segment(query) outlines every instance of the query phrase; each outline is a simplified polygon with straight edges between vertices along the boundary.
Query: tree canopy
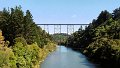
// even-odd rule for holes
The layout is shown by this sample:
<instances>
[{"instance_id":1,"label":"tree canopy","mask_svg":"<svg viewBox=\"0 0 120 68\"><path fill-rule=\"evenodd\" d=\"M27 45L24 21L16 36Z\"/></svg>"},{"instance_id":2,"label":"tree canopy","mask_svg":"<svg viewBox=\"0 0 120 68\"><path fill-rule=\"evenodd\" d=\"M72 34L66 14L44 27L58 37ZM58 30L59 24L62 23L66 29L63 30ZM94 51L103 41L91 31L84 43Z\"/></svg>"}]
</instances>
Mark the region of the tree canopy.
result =
<instances>
[{"instance_id":1,"label":"tree canopy","mask_svg":"<svg viewBox=\"0 0 120 68\"><path fill-rule=\"evenodd\" d=\"M14 39L17 37L21 37L25 38L25 39L27 42L27 44L31 44L35 42L37 42L37 44L41 47L46 44L47 44L47 41L49 41L50 35L43 30L42 31L41 27L37 26L33 20L33 17L29 10L26 11L26 13L23 12L20 6L19 7L17 6L14 8L8 9L8 10L4 8L3 11L0 12L0 28L3 32L3 36L5 37L5 40L7 40L11 42L9 46L13 46L11 45L14 44Z\"/></svg>"},{"instance_id":2,"label":"tree canopy","mask_svg":"<svg viewBox=\"0 0 120 68\"><path fill-rule=\"evenodd\" d=\"M72 35L73 36L69 37L68 42L68 47L76 48L80 50L81 52L87 56L92 58L95 59L95 58L100 60L103 59L101 60L113 61L117 62L119 65L120 61L119 63L120 57L120 40L119 42L120 38L120 8L118 8L114 10L113 13L110 13L106 10L101 12L97 18L98 19L93 19L92 23L90 23L88 27L84 30L81 30L81 29L72 34Z\"/></svg>"},{"instance_id":3,"label":"tree canopy","mask_svg":"<svg viewBox=\"0 0 120 68\"><path fill-rule=\"evenodd\" d=\"M56 49L56 45L53 41L51 35L48 34L48 33L41 29L41 27L37 26L33 20L33 17L30 11L28 9L25 14L20 7L22 6L17 6L14 8L7 9L5 8L1 11L0 12L0 68L39 68L40 62L43 61L48 54L50 52Z\"/></svg>"}]
</instances>

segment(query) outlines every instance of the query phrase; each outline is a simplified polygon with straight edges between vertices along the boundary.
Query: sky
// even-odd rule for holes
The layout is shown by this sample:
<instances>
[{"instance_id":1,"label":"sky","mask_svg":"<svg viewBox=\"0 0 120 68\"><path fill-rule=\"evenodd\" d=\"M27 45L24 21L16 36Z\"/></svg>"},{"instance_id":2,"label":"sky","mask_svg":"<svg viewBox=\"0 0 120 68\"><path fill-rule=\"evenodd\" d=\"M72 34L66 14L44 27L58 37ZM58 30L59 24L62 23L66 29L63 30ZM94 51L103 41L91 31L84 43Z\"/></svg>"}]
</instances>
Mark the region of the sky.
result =
<instances>
[{"instance_id":1,"label":"sky","mask_svg":"<svg viewBox=\"0 0 120 68\"><path fill-rule=\"evenodd\" d=\"M10 7L9 8L21 5L22 8L25 13L26 10L30 10L33 16L33 18L37 25L38 24L86 24L90 23L93 19L96 19L100 12L104 10L109 10L107 11L111 12L115 9L119 7L120 7L120 0L0 0L0 10L4 9L2 8L6 8Z\"/></svg>"}]
</instances>

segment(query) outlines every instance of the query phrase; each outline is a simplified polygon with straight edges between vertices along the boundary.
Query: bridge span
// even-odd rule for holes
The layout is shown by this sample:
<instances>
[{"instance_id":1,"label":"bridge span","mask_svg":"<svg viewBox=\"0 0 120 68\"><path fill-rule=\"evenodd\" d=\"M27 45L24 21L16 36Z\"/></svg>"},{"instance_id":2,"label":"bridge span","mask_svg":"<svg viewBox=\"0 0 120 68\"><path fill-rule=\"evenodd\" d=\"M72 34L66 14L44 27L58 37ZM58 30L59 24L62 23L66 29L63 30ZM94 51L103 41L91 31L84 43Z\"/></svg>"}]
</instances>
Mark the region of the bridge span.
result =
<instances>
[{"instance_id":1,"label":"bridge span","mask_svg":"<svg viewBox=\"0 0 120 68\"><path fill-rule=\"evenodd\" d=\"M42 27L43 29L44 30L49 33L51 30L50 28L54 28L52 29L53 31L53 33L51 34L62 33L62 31L63 31L68 34L72 34L73 33L80 28L83 29L84 29L90 24L37 24L37 25ZM78 29L77 30L77 28L78 28ZM65 32L65 30L66 30L66 31Z\"/></svg>"}]
</instances>

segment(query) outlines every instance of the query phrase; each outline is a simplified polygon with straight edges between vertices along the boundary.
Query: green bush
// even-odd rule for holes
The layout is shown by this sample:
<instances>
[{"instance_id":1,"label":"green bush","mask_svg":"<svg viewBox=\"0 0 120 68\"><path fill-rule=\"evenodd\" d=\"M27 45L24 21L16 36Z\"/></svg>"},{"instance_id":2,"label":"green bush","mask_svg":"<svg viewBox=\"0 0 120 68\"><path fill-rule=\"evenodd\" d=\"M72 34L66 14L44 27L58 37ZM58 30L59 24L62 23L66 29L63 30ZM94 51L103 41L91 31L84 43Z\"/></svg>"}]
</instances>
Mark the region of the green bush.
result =
<instances>
[{"instance_id":1,"label":"green bush","mask_svg":"<svg viewBox=\"0 0 120 68\"><path fill-rule=\"evenodd\" d=\"M16 58L16 64L18 68L33 68L34 66L39 64L40 58L41 60L40 54L42 54L40 51L40 49L37 44L38 43L36 43L29 45L24 46L23 43L19 42L16 42L14 46L12 48Z\"/></svg>"},{"instance_id":2,"label":"green bush","mask_svg":"<svg viewBox=\"0 0 120 68\"><path fill-rule=\"evenodd\" d=\"M36 44L38 43L34 43L30 45L29 45L26 43L24 38L18 37L19 38L15 38L15 44L10 48L9 48L6 46L0 45L0 60L1 58L0 63L0 67L3 68L32 68L36 67L38 68L40 63L41 62L42 62L49 53L49 52L53 52L51 51L55 50L56 45L52 42L48 41L50 42L42 48L41 48Z\"/></svg>"},{"instance_id":3,"label":"green bush","mask_svg":"<svg viewBox=\"0 0 120 68\"><path fill-rule=\"evenodd\" d=\"M26 40L22 37L18 37L14 39L15 44L17 42L21 42L25 47L27 44Z\"/></svg>"},{"instance_id":4,"label":"green bush","mask_svg":"<svg viewBox=\"0 0 120 68\"><path fill-rule=\"evenodd\" d=\"M105 38L101 38L101 39L95 41L90 44L86 49L85 51L84 49L84 53L90 57L96 59L94 60L98 59L97 60L103 59L102 60L104 59L105 60L111 61L109 60L113 61L117 61L120 60L120 40L118 39L114 40Z\"/></svg>"},{"instance_id":5,"label":"green bush","mask_svg":"<svg viewBox=\"0 0 120 68\"><path fill-rule=\"evenodd\" d=\"M13 52L11 51L13 50L7 47L1 47L1 44L0 46L0 67L3 68L16 68L16 59Z\"/></svg>"}]
</instances>

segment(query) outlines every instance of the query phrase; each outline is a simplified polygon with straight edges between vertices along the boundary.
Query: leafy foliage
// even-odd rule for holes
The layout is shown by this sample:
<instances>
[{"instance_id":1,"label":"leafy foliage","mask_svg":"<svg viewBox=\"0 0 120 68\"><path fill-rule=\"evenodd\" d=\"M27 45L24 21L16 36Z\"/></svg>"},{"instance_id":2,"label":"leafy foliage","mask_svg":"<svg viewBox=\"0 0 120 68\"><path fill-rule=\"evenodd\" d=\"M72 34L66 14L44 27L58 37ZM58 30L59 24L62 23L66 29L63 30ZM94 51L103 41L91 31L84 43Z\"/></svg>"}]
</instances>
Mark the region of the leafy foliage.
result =
<instances>
[{"instance_id":1,"label":"leafy foliage","mask_svg":"<svg viewBox=\"0 0 120 68\"><path fill-rule=\"evenodd\" d=\"M119 65L120 61L120 45L119 47L120 43L120 8L118 8L114 10L113 13L110 13L107 11L106 10L101 12L98 17L98 18L93 20L85 30L79 30L74 33L73 34L70 38L69 36L68 42L69 42L68 46L74 48L80 49L81 52L87 56L95 60L104 60L117 62Z\"/></svg>"},{"instance_id":2,"label":"leafy foliage","mask_svg":"<svg viewBox=\"0 0 120 68\"><path fill-rule=\"evenodd\" d=\"M58 34L53 34L52 36L54 41L58 44L61 45L65 45L66 42L68 37L70 36L64 33L56 33Z\"/></svg>"},{"instance_id":3,"label":"leafy foliage","mask_svg":"<svg viewBox=\"0 0 120 68\"><path fill-rule=\"evenodd\" d=\"M16 6L15 8L11 8L10 10L8 9L7 11L4 7L3 11L1 11L0 16L0 28L3 32L3 34L5 38L5 40L7 40L11 42L9 46L13 46L11 45L14 44L14 39L17 37L21 37L25 38L25 39L27 43L27 44L31 44L35 42L37 42L37 43L39 46L40 47L44 46L50 38L50 35L48 34L44 31L38 26L37 26L33 20L32 15L28 9L24 15L24 13L19 5L19 7Z\"/></svg>"},{"instance_id":4,"label":"leafy foliage","mask_svg":"<svg viewBox=\"0 0 120 68\"><path fill-rule=\"evenodd\" d=\"M12 50L12 49L7 47L7 45L5 45L4 37L2 35L2 31L0 31L0 67L5 68L16 68L16 59Z\"/></svg>"},{"instance_id":5,"label":"leafy foliage","mask_svg":"<svg viewBox=\"0 0 120 68\"><path fill-rule=\"evenodd\" d=\"M50 52L54 51L56 47L56 43L55 45L53 41L52 42L52 37L38 26L37 26L33 20L32 15L28 9L24 15L24 13L21 8L21 6L13 8L6 10L4 7L3 11L0 11L0 29L3 31L0 31L0 68L39 68L40 61L41 63L49 53ZM3 37L2 35L3 32Z\"/></svg>"}]
</instances>

